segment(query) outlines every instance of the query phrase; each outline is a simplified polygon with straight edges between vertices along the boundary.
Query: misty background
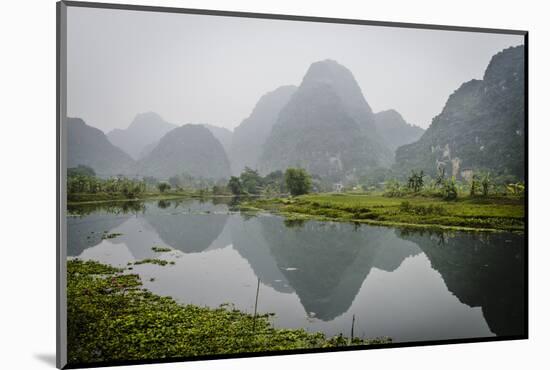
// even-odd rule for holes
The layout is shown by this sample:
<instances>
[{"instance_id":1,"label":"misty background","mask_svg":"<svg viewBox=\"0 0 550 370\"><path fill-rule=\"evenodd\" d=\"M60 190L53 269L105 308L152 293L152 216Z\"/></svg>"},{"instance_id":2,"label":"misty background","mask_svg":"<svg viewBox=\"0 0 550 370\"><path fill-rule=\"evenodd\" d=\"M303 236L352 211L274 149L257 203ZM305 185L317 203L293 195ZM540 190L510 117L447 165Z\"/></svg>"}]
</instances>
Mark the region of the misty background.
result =
<instances>
[{"instance_id":1,"label":"misty background","mask_svg":"<svg viewBox=\"0 0 550 370\"><path fill-rule=\"evenodd\" d=\"M68 12L68 115L82 118L89 124L106 132L116 128L126 128L138 112L155 111L167 121L178 124L193 123L207 123L232 129L248 116L261 96L283 85L298 85L311 63L329 58L337 61L352 71L374 112L394 108L409 122L427 128L434 116L440 113L449 95L465 81L482 78L491 56L505 48L523 43L523 36L435 30L406 29L386 27L273 20L69 7Z\"/></svg>"}]
</instances>

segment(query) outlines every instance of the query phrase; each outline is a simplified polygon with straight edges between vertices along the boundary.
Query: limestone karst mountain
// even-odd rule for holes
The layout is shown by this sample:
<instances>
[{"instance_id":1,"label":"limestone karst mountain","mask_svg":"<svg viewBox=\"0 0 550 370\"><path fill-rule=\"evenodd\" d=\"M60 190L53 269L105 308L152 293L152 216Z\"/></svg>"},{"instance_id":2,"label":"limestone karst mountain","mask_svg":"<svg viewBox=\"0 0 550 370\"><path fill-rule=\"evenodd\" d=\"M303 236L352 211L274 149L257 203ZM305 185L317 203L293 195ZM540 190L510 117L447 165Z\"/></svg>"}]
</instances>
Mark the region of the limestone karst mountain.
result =
<instances>
[{"instance_id":1,"label":"limestone karst mountain","mask_svg":"<svg viewBox=\"0 0 550 370\"><path fill-rule=\"evenodd\" d=\"M147 154L156 144L161 137L171 130L177 127L177 125L166 122L159 114L152 112L138 114L126 129L114 129L107 134L107 137L112 144L120 148L136 160Z\"/></svg>"},{"instance_id":2,"label":"limestone karst mountain","mask_svg":"<svg viewBox=\"0 0 550 370\"><path fill-rule=\"evenodd\" d=\"M445 168L447 174L466 179L475 171L486 170L497 176L512 176L518 179L523 179L525 175L524 161L525 121L524 46L516 46L504 50L493 56L485 72L483 80L472 80L463 84L450 96L442 112L434 118L431 125L417 142L397 148L395 170L406 173L412 169L421 170L430 175L435 175L438 168Z\"/></svg>"},{"instance_id":3,"label":"limestone karst mountain","mask_svg":"<svg viewBox=\"0 0 550 370\"><path fill-rule=\"evenodd\" d=\"M263 146L275 123L282 108L286 105L297 88L294 86L282 86L262 96L257 103L249 117L242 121L240 125L235 128L230 153L230 157L233 174L239 174L247 166L254 169L258 168L258 161L263 150Z\"/></svg>"},{"instance_id":4,"label":"limestone karst mountain","mask_svg":"<svg viewBox=\"0 0 550 370\"><path fill-rule=\"evenodd\" d=\"M85 165L93 168L96 174L101 177L108 177L120 175L130 176L135 174L135 161L121 149L115 146L110 142L102 131L94 127L87 125L81 118L66 118L67 132L67 144L68 148L67 161L67 168L77 167L79 165Z\"/></svg>"},{"instance_id":5,"label":"limestone karst mountain","mask_svg":"<svg viewBox=\"0 0 550 370\"><path fill-rule=\"evenodd\" d=\"M233 132L226 128L213 125L209 124L203 124L214 136L222 145L228 157L229 158L233 136Z\"/></svg>"},{"instance_id":6,"label":"limestone karst mountain","mask_svg":"<svg viewBox=\"0 0 550 370\"><path fill-rule=\"evenodd\" d=\"M222 145L207 128L202 125L187 124L169 131L159 142L151 152L138 163L138 170L140 174L164 179L172 176L184 174L197 178L220 179L230 177L230 167L228 159Z\"/></svg>"},{"instance_id":7,"label":"limestone karst mountain","mask_svg":"<svg viewBox=\"0 0 550 370\"><path fill-rule=\"evenodd\" d=\"M387 166L392 162L392 153L377 132L374 115L352 74L348 69L331 59L311 64L301 84L288 103L282 110L266 142L259 164L261 172L266 173L276 170L283 170L289 167L302 167L311 173L335 181L355 176L372 167Z\"/></svg>"},{"instance_id":8,"label":"limestone karst mountain","mask_svg":"<svg viewBox=\"0 0 550 370\"><path fill-rule=\"evenodd\" d=\"M399 147L403 145L412 143L416 141L421 137L425 130L420 127L411 124L405 121L399 112L393 109L382 111L375 114L375 122L377 130L392 151L394 151Z\"/></svg>"}]
</instances>

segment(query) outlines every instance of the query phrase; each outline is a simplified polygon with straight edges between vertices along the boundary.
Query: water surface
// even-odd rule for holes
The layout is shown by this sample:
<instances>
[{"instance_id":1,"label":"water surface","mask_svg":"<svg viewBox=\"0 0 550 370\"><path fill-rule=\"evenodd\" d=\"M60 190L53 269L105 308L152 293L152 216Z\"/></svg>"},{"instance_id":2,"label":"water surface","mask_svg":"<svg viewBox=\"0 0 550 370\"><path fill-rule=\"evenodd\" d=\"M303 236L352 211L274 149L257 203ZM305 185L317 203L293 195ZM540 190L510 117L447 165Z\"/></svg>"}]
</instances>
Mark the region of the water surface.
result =
<instances>
[{"instance_id":1,"label":"water surface","mask_svg":"<svg viewBox=\"0 0 550 370\"><path fill-rule=\"evenodd\" d=\"M141 276L145 287L156 294L170 296L180 302L213 307L229 302L242 311L253 313L259 280L258 312L272 312L274 326L286 328L304 328L309 331L321 331L330 336L339 334L350 335L354 316L354 335L362 337L389 336L396 342L518 335L524 334L524 235L505 233L419 233L392 228L331 222L289 222L275 215L249 216L229 211L228 205L192 200L136 203L123 203L78 209L84 215L68 217L68 256L125 267L128 263L147 258L158 258L174 261L175 265L162 266L147 264L133 266L133 271ZM171 247L173 251L157 253L152 250L153 246ZM113 239L101 239L104 232L123 234Z\"/></svg>"}]
</instances>

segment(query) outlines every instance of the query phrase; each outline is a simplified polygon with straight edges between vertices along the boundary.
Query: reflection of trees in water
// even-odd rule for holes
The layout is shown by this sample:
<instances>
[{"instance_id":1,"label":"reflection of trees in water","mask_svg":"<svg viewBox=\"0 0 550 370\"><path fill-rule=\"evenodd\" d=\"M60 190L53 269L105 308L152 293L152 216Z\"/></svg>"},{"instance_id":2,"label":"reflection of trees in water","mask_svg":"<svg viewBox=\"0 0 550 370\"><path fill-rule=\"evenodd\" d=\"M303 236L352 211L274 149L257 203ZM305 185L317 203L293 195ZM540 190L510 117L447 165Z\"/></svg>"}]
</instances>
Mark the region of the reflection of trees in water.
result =
<instances>
[{"instance_id":1,"label":"reflection of trees in water","mask_svg":"<svg viewBox=\"0 0 550 370\"><path fill-rule=\"evenodd\" d=\"M328 321L347 311L372 267L377 267L378 262L386 268L397 268L406 257L419 252L415 246L397 238L393 229L369 226L357 227L352 224L309 221L298 227L286 227L283 220L277 217L259 217L263 234L281 272L287 279L298 295L302 304L307 312L314 312L317 318Z\"/></svg>"},{"instance_id":2,"label":"reflection of trees in water","mask_svg":"<svg viewBox=\"0 0 550 370\"><path fill-rule=\"evenodd\" d=\"M69 215L78 216L85 216L96 213L112 214L117 215L137 214L144 213L146 209L145 203L140 201L118 201L116 202L109 202L95 203L72 205L68 205L67 210Z\"/></svg>"},{"instance_id":3,"label":"reflection of trees in water","mask_svg":"<svg viewBox=\"0 0 550 370\"><path fill-rule=\"evenodd\" d=\"M314 221L286 221L276 216L261 216L251 219L245 214L231 216L228 227L234 248L249 262L256 275L266 284L281 292L295 291L307 312L314 312L319 319L330 320L348 310L361 286L373 267L389 271L397 269L408 256L424 252L444 280L447 287L460 301L472 307L481 307L490 329L498 335L516 335L524 333L524 240L522 235L499 233L430 232L404 229L396 233L395 229L342 223L326 223ZM109 232L136 214L144 213L143 217L166 245L188 253L205 251L219 236L228 221L227 211L233 200L229 198L219 198L225 201L201 203L195 200L172 200L161 205L157 203L129 202L102 203L72 207L72 211L84 216L68 218L68 255L73 256L80 255L83 250L100 243L103 231ZM149 246L142 251L149 253Z\"/></svg>"},{"instance_id":4,"label":"reflection of trees in water","mask_svg":"<svg viewBox=\"0 0 550 370\"><path fill-rule=\"evenodd\" d=\"M159 200L157 203L157 207L161 209L165 209L171 206L171 202L168 200ZM178 203L176 203L176 208L178 205Z\"/></svg>"},{"instance_id":5,"label":"reflection of trees in water","mask_svg":"<svg viewBox=\"0 0 550 370\"><path fill-rule=\"evenodd\" d=\"M96 203L73 205L69 205L67 209L69 216L67 219L67 252L68 256L78 256L86 249L99 244L102 240L102 236L103 232L109 232L113 229L119 226L131 217L139 214L143 214L146 210L145 203L140 201L118 201L116 202L108 202Z\"/></svg>"},{"instance_id":6,"label":"reflection of trees in water","mask_svg":"<svg viewBox=\"0 0 550 370\"><path fill-rule=\"evenodd\" d=\"M232 202L232 197L225 196L223 197L217 196L219 197L214 197L210 198L211 202L215 205L221 205L230 206Z\"/></svg>"},{"instance_id":7,"label":"reflection of trees in water","mask_svg":"<svg viewBox=\"0 0 550 370\"><path fill-rule=\"evenodd\" d=\"M305 220L301 219L284 219L284 225L288 228L300 228L304 226L305 222Z\"/></svg>"},{"instance_id":8,"label":"reflection of trees in water","mask_svg":"<svg viewBox=\"0 0 550 370\"><path fill-rule=\"evenodd\" d=\"M416 243L429 258L433 267L441 274L449 290L462 302L471 307L481 307L486 320L491 330L498 335L521 335L525 333L524 320L525 311L524 302L524 270L525 244L523 235L504 233L466 233L462 232L452 233L415 232L401 232L401 237Z\"/></svg>"}]
</instances>

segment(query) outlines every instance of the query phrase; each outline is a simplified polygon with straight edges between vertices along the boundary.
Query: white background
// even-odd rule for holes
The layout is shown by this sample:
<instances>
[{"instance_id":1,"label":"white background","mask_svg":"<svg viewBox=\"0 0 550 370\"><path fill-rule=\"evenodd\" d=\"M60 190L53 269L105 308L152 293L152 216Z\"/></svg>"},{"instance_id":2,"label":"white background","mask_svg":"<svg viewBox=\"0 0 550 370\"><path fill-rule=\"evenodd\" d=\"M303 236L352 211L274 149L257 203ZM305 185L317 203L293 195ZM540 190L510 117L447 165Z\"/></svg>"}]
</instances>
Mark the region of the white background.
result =
<instances>
[{"instance_id":1,"label":"white background","mask_svg":"<svg viewBox=\"0 0 550 370\"><path fill-rule=\"evenodd\" d=\"M2 3L0 27L1 142L0 147L1 168L0 195L1 244L0 279L1 285L0 367L7 369L30 369L53 368L55 353L55 108L55 0L10 0ZM317 16L529 30L530 166L530 340L522 341L470 344L257 358L141 366L133 369L255 369L306 368L329 369L352 367L387 369L405 366L412 369L491 369L548 368L548 360L544 353L550 349L548 265L550 248L545 237L545 218L550 208L547 195L550 178L548 172L547 155L549 126L548 117L550 54L550 24L544 1L472 0L443 1L439 0L380 0L372 1L270 0L126 1L139 4Z\"/></svg>"}]
</instances>

